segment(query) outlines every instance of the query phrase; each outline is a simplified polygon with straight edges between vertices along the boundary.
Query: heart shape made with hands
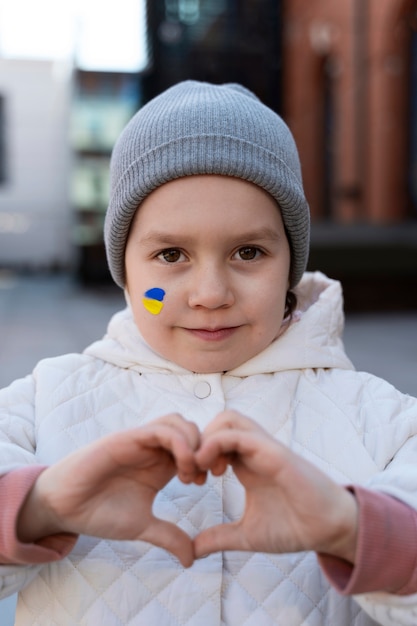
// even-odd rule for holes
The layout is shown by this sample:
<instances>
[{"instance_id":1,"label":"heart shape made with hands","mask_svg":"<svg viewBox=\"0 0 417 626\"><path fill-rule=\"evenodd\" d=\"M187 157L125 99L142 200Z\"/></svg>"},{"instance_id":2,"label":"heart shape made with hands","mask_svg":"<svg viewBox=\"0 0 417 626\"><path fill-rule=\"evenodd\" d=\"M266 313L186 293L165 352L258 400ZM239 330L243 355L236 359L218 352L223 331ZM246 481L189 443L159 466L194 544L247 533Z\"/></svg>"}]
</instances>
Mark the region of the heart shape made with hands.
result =
<instances>
[{"instance_id":1,"label":"heart shape made with hands","mask_svg":"<svg viewBox=\"0 0 417 626\"><path fill-rule=\"evenodd\" d=\"M277 553L310 550L327 552L348 561L354 562L357 539L358 509L355 497L342 486L335 483L317 468L279 442L253 421L236 413L229 412L215 419L203 435L193 454L191 469L182 467L176 474L182 482L203 485L208 472L221 477L230 465L245 491L245 503L241 518L234 522L216 525L201 531L191 542L193 550L191 560L217 551L232 550ZM185 566L184 555L174 551ZM185 558L190 558L189 548Z\"/></svg>"},{"instance_id":2,"label":"heart shape made with hands","mask_svg":"<svg viewBox=\"0 0 417 626\"><path fill-rule=\"evenodd\" d=\"M89 535L116 540L143 540L170 551L187 567L198 557L221 550L242 550L273 553L318 550L353 561L357 538L358 512L355 498L348 490L334 482L313 465L279 442L252 420L232 411L217 415L202 434L195 424L175 414L151 422L145 426L108 435L76 451L42 471L21 509L17 526L18 536L23 541L32 542L50 535L64 532ZM153 505L157 494L176 476L185 484L204 485L209 471L215 476L222 476L229 465L245 491L245 505L240 520L205 529L193 539L177 525L154 516Z\"/></svg>"}]
</instances>

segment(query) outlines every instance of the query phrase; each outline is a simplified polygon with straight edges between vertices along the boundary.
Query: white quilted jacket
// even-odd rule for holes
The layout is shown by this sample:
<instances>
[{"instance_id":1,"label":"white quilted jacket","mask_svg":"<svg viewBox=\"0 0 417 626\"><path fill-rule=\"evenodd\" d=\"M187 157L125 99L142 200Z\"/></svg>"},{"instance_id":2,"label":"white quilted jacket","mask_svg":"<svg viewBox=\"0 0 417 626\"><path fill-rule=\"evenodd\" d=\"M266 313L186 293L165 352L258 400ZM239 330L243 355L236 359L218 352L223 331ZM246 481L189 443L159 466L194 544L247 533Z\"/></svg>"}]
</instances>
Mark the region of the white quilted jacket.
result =
<instances>
[{"instance_id":1,"label":"white quilted jacket","mask_svg":"<svg viewBox=\"0 0 417 626\"><path fill-rule=\"evenodd\" d=\"M88 348L83 355L72 354L40 362L32 375L14 383L0 394L0 473L30 463L51 464L85 443L114 431L134 427L174 411L197 423L202 430L218 412L230 407L255 419L280 440L340 482L361 484L385 491L417 508L417 401L394 390L388 383L370 375L356 372L344 352L340 336L343 325L342 302L340 285L319 273L306 274L298 290L301 318L264 352L228 374L195 375L158 356L147 347L135 329L128 309L112 317L106 337ZM0 597L19 591L17 625L162 626L366 626L377 624L393 626L417 624L417 595L398 597L383 592L344 598L331 588L321 572L314 553L276 555L235 552L219 553L199 560L186 570L166 551L142 542L116 542L81 536L69 557L57 563L38 566L0 566ZM243 505L243 491L231 472L220 478L210 478L205 486L185 486L174 478L157 498L156 513L177 523L191 535L208 526L239 518Z\"/></svg>"}]
</instances>

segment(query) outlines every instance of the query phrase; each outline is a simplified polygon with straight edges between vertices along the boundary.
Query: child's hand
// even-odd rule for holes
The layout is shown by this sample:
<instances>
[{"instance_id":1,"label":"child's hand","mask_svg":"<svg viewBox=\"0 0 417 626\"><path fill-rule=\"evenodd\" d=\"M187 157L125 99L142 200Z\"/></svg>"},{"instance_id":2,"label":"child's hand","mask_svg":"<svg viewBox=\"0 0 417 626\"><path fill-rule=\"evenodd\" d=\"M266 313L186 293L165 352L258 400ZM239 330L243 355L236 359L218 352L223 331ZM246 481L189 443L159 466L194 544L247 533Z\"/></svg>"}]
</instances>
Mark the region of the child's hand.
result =
<instances>
[{"instance_id":1,"label":"child's hand","mask_svg":"<svg viewBox=\"0 0 417 626\"><path fill-rule=\"evenodd\" d=\"M331 554L354 562L357 533L357 507L354 495L334 482L314 466L278 442L251 420L235 412L227 412L218 416L205 431L200 449L196 452L196 461L203 471L211 470L214 475L222 475L230 463L246 491L246 506L243 516L238 522L216 526L205 530L195 538L195 557L222 550L242 550L260 552L280 553L310 550Z\"/></svg>"},{"instance_id":2,"label":"child's hand","mask_svg":"<svg viewBox=\"0 0 417 626\"><path fill-rule=\"evenodd\" d=\"M200 442L200 434L196 425L174 414L155 421L144 427L109 435L75 452L44 471L39 477L22 508L18 525L18 535L21 540L28 542L59 532L80 533L114 539L143 540L162 547L176 555L185 566L191 565L194 559L192 542L188 535L175 525L157 518L152 514L152 504L157 493L176 475L184 482L203 483L206 475L195 466L194 453Z\"/></svg>"},{"instance_id":3,"label":"child's hand","mask_svg":"<svg viewBox=\"0 0 417 626\"><path fill-rule=\"evenodd\" d=\"M121 540L143 540L166 549L178 557L184 566L191 565L195 557L221 550L245 550L277 553L305 550L321 551L353 561L356 543L357 509L354 497L306 461L275 440L253 421L232 411L216 417L201 437L196 425L175 414L159 419L143 427L107 436L75 452L44 471L39 477L21 510L17 531L21 541L30 542L55 533L68 532ZM155 517L152 512L153 502L158 492L176 475L185 483L204 483L207 471L220 476L230 463L246 491L246 507L242 519L236 523L217 526L203 531L194 541L176 525Z\"/></svg>"}]
</instances>

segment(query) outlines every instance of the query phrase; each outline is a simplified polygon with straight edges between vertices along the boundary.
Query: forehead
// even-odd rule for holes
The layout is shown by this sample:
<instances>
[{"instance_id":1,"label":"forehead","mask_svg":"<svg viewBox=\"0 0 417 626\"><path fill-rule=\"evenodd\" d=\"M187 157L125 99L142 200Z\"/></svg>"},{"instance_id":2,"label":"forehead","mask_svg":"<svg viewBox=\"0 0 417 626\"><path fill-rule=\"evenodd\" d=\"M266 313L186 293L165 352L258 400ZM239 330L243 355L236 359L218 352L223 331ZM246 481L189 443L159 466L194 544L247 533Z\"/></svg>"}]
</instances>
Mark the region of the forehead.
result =
<instances>
[{"instance_id":1,"label":"forehead","mask_svg":"<svg viewBox=\"0 0 417 626\"><path fill-rule=\"evenodd\" d=\"M146 197L137 210L132 221L131 230L139 223L159 221L161 228L164 224L174 227L176 219L184 219L187 223L204 218L208 221L220 220L224 223L229 220L236 220L236 227L240 220L245 218L255 224L261 220L264 207L268 207L271 214L282 224L281 212L275 199L263 189L250 182L238 178L216 175L195 175L172 180L162 185L153 191Z\"/></svg>"}]
</instances>

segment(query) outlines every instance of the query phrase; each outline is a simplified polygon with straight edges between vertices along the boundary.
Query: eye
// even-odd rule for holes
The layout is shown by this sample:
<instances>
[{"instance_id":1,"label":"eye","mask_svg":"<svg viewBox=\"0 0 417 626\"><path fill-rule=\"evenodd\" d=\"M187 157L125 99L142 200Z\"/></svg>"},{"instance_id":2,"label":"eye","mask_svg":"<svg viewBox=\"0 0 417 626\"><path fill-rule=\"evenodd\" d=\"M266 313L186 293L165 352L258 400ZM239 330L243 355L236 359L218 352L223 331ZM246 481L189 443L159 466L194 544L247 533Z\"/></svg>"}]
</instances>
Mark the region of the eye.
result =
<instances>
[{"instance_id":1,"label":"eye","mask_svg":"<svg viewBox=\"0 0 417 626\"><path fill-rule=\"evenodd\" d=\"M245 246L238 249L234 256L241 260L248 261L253 260L259 257L262 253L260 249L254 246Z\"/></svg>"},{"instance_id":2,"label":"eye","mask_svg":"<svg viewBox=\"0 0 417 626\"><path fill-rule=\"evenodd\" d=\"M157 255L157 258L167 263L176 263L185 259L184 254L178 249L172 248L174 249L168 249L164 250Z\"/></svg>"}]
</instances>

